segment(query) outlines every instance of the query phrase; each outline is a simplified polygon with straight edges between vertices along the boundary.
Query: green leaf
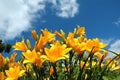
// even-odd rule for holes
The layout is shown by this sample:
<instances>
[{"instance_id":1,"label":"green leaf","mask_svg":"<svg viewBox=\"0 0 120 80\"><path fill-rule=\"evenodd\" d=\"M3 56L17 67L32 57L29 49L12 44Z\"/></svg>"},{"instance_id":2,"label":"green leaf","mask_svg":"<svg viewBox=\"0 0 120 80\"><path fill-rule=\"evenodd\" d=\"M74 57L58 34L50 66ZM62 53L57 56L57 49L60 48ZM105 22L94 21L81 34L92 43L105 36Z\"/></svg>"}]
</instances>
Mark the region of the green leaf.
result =
<instances>
[{"instance_id":1,"label":"green leaf","mask_svg":"<svg viewBox=\"0 0 120 80\"><path fill-rule=\"evenodd\" d=\"M103 80L110 80L105 76L103 76Z\"/></svg>"}]
</instances>

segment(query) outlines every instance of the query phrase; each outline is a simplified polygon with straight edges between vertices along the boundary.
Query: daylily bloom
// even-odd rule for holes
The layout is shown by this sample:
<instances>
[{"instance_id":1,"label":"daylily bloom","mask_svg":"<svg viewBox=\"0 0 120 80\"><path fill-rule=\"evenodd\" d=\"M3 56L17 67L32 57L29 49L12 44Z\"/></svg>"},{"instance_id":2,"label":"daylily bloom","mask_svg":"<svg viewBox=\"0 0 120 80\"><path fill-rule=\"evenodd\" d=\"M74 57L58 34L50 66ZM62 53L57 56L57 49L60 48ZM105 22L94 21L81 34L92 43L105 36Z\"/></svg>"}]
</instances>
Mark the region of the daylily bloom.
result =
<instances>
[{"instance_id":1,"label":"daylily bloom","mask_svg":"<svg viewBox=\"0 0 120 80\"><path fill-rule=\"evenodd\" d=\"M37 50L39 50L43 48L46 44L48 42L52 41L54 38L55 34L50 33L47 29L43 30L42 29L42 34L44 35L40 35L40 38L37 44Z\"/></svg>"},{"instance_id":2,"label":"daylily bloom","mask_svg":"<svg viewBox=\"0 0 120 80\"><path fill-rule=\"evenodd\" d=\"M25 43L24 42L24 37L21 42L15 42L17 43L13 46L12 47L16 50L24 51L28 50L28 49Z\"/></svg>"},{"instance_id":3,"label":"daylily bloom","mask_svg":"<svg viewBox=\"0 0 120 80\"><path fill-rule=\"evenodd\" d=\"M82 35L86 34L85 33L85 28L84 27L80 27L78 24L78 30L73 32L75 33L75 34L79 36Z\"/></svg>"},{"instance_id":4,"label":"daylily bloom","mask_svg":"<svg viewBox=\"0 0 120 80\"><path fill-rule=\"evenodd\" d=\"M51 42L55 37L55 34L54 34L50 32L46 29L40 31L42 32L44 38L47 42Z\"/></svg>"},{"instance_id":5,"label":"daylily bloom","mask_svg":"<svg viewBox=\"0 0 120 80\"><path fill-rule=\"evenodd\" d=\"M120 71L120 65L117 66L111 69L114 70Z\"/></svg>"},{"instance_id":6,"label":"daylily bloom","mask_svg":"<svg viewBox=\"0 0 120 80\"><path fill-rule=\"evenodd\" d=\"M89 69L89 63L87 61L84 67L84 69ZM82 69L85 62L83 61L81 61L80 64L80 68Z\"/></svg>"},{"instance_id":7,"label":"daylily bloom","mask_svg":"<svg viewBox=\"0 0 120 80\"><path fill-rule=\"evenodd\" d=\"M20 69L23 69L23 65L22 67L19 61L17 62L15 62L9 63L9 68L10 68L18 67L19 65Z\"/></svg>"},{"instance_id":8,"label":"daylily bloom","mask_svg":"<svg viewBox=\"0 0 120 80\"><path fill-rule=\"evenodd\" d=\"M112 69L115 68L117 61L115 60L113 60L110 64L109 62L113 59L111 58L107 58L106 60L106 64L108 64L109 63L109 64L107 67Z\"/></svg>"},{"instance_id":9,"label":"daylily bloom","mask_svg":"<svg viewBox=\"0 0 120 80\"><path fill-rule=\"evenodd\" d=\"M23 63L27 63L31 62L31 63L35 64L40 67L44 61L44 60L40 58L41 55L38 51L38 54L34 48L32 51L28 50L25 52L23 52L23 54L25 57L26 58Z\"/></svg>"},{"instance_id":10,"label":"daylily bloom","mask_svg":"<svg viewBox=\"0 0 120 80\"><path fill-rule=\"evenodd\" d=\"M5 80L5 77L4 72L0 72L0 80Z\"/></svg>"},{"instance_id":11,"label":"daylily bloom","mask_svg":"<svg viewBox=\"0 0 120 80\"><path fill-rule=\"evenodd\" d=\"M80 36L79 38L74 38L74 34L73 33L69 33L66 41L66 44L75 50L74 51L78 52L79 57L85 51L85 42L84 42L84 39L82 39L83 37L81 38ZM80 38L81 38L81 39Z\"/></svg>"},{"instance_id":12,"label":"daylily bloom","mask_svg":"<svg viewBox=\"0 0 120 80\"><path fill-rule=\"evenodd\" d=\"M85 47L86 47L86 51L88 51L90 53L92 50L92 53L98 52L102 49L100 48L104 48L108 45L107 44L103 44L102 41L101 43L98 38L91 40L89 40L91 39L87 40Z\"/></svg>"},{"instance_id":13,"label":"daylily bloom","mask_svg":"<svg viewBox=\"0 0 120 80\"><path fill-rule=\"evenodd\" d=\"M5 58L4 59L4 65L8 64L9 62L9 58L7 57Z\"/></svg>"},{"instance_id":14,"label":"daylily bloom","mask_svg":"<svg viewBox=\"0 0 120 80\"><path fill-rule=\"evenodd\" d=\"M23 52L24 57L25 55L26 60L23 61L26 62L30 62L35 63L35 60L37 56L35 49L32 51L28 50L25 52Z\"/></svg>"},{"instance_id":15,"label":"daylily bloom","mask_svg":"<svg viewBox=\"0 0 120 80\"><path fill-rule=\"evenodd\" d=\"M9 67L20 66L20 63L18 61L16 64L15 60L17 53L15 52L13 52L9 60Z\"/></svg>"},{"instance_id":16,"label":"daylily bloom","mask_svg":"<svg viewBox=\"0 0 120 80\"><path fill-rule=\"evenodd\" d=\"M102 63L100 64L100 62L92 61L92 67L99 66L103 67L105 65ZM100 65L99 64L100 64Z\"/></svg>"},{"instance_id":17,"label":"daylily bloom","mask_svg":"<svg viewBox=\"0 0 120 80\"><path fill-rule=\"evenodd\" d=\"M56 35L50 32L46 29L43 30L41 30L41 31L43 35L43 36L47 36L48 38L49 39L50 39Z\"/></svg>"},{"instance_id":18,"label":"daylily bloom","mask_svg":"<svg viewBox=\"0 0 120 80\"><path fill-rule=\"evenodd\" d=\"M27 64L25 67L26 72L27 72L31 71L32 67L32 65L31 64Z\"/></svg>"},{"instance_id":19,"label":"daylily bloom","mask_svg":"<svg viewBox=\"0 0 120 80\"><path fill-rule=\"evenodd\" d=\"M34 47L38 50L42 49L46 44L48 41L49 40L45 40L47 39L41 35L40 34L40 38L37 44L36 45L38 46Z\"/></svg>"},{"instance_id":20,"label":"daylily bloom","mask_svg":"<svg viewBox=\"0 0 120 80\"><path fill-rule=\"evenodd\" d=\"M4 66L4 58L0 52L0 67L3 66Z\"/></svg>"},{"instance_id":21,"label":"daylily bloom","mask_svg":"<svg viewBox=\"0 0 120 80\"><path fill-rule=\"evenodd\" d=\"M16 67L12 68L14 67L10 68L8 69L10 70L5 70L7 76L6 80L18 80L19 77L23 76L23 75L25 72L25 70L20 70L20 67L18 66Z\"/></svg>"},{"instance_id":22,"label":"daylily bloom","mask_svg":"<svg viewBox=\"0 0 120 80\"><path fill-rule=\"evenodd\" d=\"M15 57L16 59L17 53L15 52L13 52L9 60L9 65L10 69L12 66L14 69L15 66L19 66L21 70L22 67L19 61L15 62Z\"/></svg>"},{"instance_id":23,"label":"daylily bloom","mask_svg":"<svg viewBox=\"0 0 120 80\"><path fill-rule=\"evenodd\" d=\"M108 52L108 51L105 50L103 53L99 52L97 52L93 55L96 56L97 56L100 61L102 60L107 56Z\"/></svg>"},{"instance_id":24,"label":"daylily bloom","mask_svg":"<svg viewBox=\"0 0 120 80\"><path fill-rule=\"evenodd\" d=\"M74 34L73 33L69 33L67 39L66 44L71 47L73 47L75 42L74 38Z\"/></svg>"},{"instance_id":25,"label":"daylily bloom","mask_svg":"<svg viewBox=\"0 0 120 80\"><path fill-rule=\"evenodd\" d=\"M52 44L50 49L46 48L45 49L45 53L47 54L40 57L47 59L45 60L48 60L53 63L54 63L59 60L62 59L68 58L69 57L68 54L65 53L67 53L73 48L65 48L67 47L64 43L62 46L58 40L55 44Z\"/></svg>"}]
</instances>

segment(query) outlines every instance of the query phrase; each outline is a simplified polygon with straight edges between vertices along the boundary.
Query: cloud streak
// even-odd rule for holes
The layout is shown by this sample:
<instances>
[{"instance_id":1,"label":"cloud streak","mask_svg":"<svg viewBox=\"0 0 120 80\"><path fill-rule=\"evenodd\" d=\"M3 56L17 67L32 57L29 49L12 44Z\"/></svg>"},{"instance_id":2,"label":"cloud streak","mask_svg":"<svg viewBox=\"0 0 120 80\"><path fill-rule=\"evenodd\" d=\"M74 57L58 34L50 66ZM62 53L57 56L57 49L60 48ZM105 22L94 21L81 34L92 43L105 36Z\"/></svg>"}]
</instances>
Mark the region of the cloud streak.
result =
<instances>
[{"instance_id":1,"label":"cloud streak","mask_svg":"<svg viewBox=\"0 0 120 80\"><path fill-rule=\"evenodd\" d=\"M119 39L115 41L110 45L110 46L109 50L119 53L120 53L120 39ZM109 53L109 57L114 57L115 55L113 53Z\"/></svg>"},{"instance_id":2,"label":"cloud streak","mask_svg":"<svg viewBox=\"0 0 120 80\"><path fill-rule=\"evenodd\" d=\"M117 26L120 26L120 18L118 18L118 20L113 23Z\"/></svg>"},{"instance_id":3,"label":"cloud streak","mask_svg":"<svg viewBox=\"0 0 120 80\"><path fill-rule=\"evenodd\" d=\"M45 11L47 5L45 4L48 3L52 4L53 10L54 8L56 12L55 12L57 16L64 18L68 18L73 17L78 13L78 9L79 5L76 0L49 0L51 1L45 0L34 0L36 1L30 0L12 0L8 2L8 0L1 0L0 5L0 39L3 38L1 39L8 40L13 39L17 36L22 35L20 34L24 31L27 31L32 28L31 24L32 20L33 20L38 16L36 16L38 11L42 12L46 12ZM39 16L42 16L40 13Z\"/></svg>"},{"instance_id":4,"label":"cloud streak","mask_svg":"<svg viewBox=\"0 0 120 80\"><path fill-rule=\"evenodd\" d=\"M100 40L104 43L107 43L108 45L107 49L114 52L119 53L120 53L120 39L115 39L112 38L108 39L102 39ZM116 55L114 54L110 52L109 52L107 56L107 58L112 58Z\"/></svg>"},{"instance_id":5,"label":"cloud streak","mask_svg":"<svg viewBox=\"0 0 120 80\"><path fill-rule=\"evenodd\" d=\"M116 39L111 38L107 39L101 39L100 38L101 42L109 44L108 45L107 49L114 52L119 53L120 53L120 39ZM109 52L107 56L107 58L111 58L115 57L115 54L114 54L110 52Z\"/></svg>"},{"instance_id":6,"label":"cloud streak","mask_svg":"<svg viewBox=\"0 0 120 80\"><path fill-rule=\"evenodd\" d=\"M6 39L12 39L19 35L24 31L26 31L30 29L31 27L31 23L32 19L36 16L35 15L38 10L43 11L45 7L44 3L46 2L38 0L37 0L33 2L34 1L29 0L23 1L25 0L11 0L8 4L7 0L2 0L0 4L0 38L8 40ZM42 4L39 4L40 3Z\"/></svg>"},{"instance_id":7,"label":"cloud streak","mask_svg":"<svg viewBox=\"0 0 120 80\"><path fill-rule=\"evenodd\" d=\"M78 13L79 4L75 1L77 0L58 0L58 3L57 0L52 0L53 6L57 11L57 13L56 11L57 16L66 18L73 17L74 17L76 13Z\"/></svg>"}]
</instances>

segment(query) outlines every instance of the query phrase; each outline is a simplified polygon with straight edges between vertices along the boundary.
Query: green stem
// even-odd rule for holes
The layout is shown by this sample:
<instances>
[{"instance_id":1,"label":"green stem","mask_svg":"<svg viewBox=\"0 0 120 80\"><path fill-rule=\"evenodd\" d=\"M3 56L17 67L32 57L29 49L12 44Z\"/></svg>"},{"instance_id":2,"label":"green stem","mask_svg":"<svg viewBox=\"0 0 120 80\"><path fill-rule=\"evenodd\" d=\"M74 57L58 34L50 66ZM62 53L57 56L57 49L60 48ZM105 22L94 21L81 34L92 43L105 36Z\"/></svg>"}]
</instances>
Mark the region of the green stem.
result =
<instances>
[{"instance_id":1,"label":"green stem","mask_svg":"<svg viewBox=\"0 0 120 80\"><path fill-rule=\"evenodd\" d=\"M98 80L101 80L103 75L105 74L103 74L109 65L113 60L117 58L117 56L116 56L110 61L109 62L104 68L101 72L100 74L101 74Z\"/></svg>"},{"instance_id":2,"label":"green stem","mask_svg":"<svg viewBox=\"0 0 120 80\"><path fill-rule=\"evenodd\" d=\"M70 77L69 76L68 71L69 73L68 68L67 60L65 60L65 64L66 72L64 73L68 73L66 75L66 80Z\"/></svg>"},{"instance_id":3,"label":"green stem","mask_svg":"<svg viewBox=\"0 0 120 80\"><path fill-rule=\"evenodd\" d=\"M44 74L42 70L42 68L38 68L37 66L33 64L33 68L37 78L37 80L43 80L44 75L42 74Z\"/></svg>"},{"instance_id":4,"label":"green stem","mask_svg":"<svg viewBox=\"0 0 120 80\"><path fill-rule=\"evenodd\" d=\"M77 80L82 80L82 76L84 69L85 66L89 58L90 57L91 57L92 52L94 48L95 47L93 47L87 58L88 59L86 59L84 64L80 70Z\"/></svg>"},{"instance_id":5,"label":"green stem","mask_svg":"<svg viewBox=\"0 0 120 80\"><path fill-rule=\"evenodd\" d=\"M56 67L56 63L52 63L52 64L54 71L54 76L55 80L58 80L57 71Z\"/></svg>"},{"instance_id":6,"label":"green stem","mask_svg":"<svg viewBox=\"0 0 120 80\"><path fill-rule=\"evenodd\" d=\"M39 76L37 71L37 67L33 64L33 68L36 75L36 78L39 79Z\"/></svg>"},{"instance_id":7,"label":"green stem","mask_svg":"<svg viewBox=\"0 0 120 80\"><path fill-rule=\"evenodd\" d=\"M90 78L89 76L90 80L92 79L92 60L94 53L91 53L90 58Z\"/></svg>"},{"instance_id":8,"label":"green stem","mask_svg":"<svg viewBox=\"0 0 120 80\"><path fill-rule=\"evenodd\" d=\"M72 51L70 51L70 56L69 60L70 70L68 78L69 76L69 80L73 79L71 78L72 70L72 58L74 54L74 52Z\"/></svg>"}]
</instances>

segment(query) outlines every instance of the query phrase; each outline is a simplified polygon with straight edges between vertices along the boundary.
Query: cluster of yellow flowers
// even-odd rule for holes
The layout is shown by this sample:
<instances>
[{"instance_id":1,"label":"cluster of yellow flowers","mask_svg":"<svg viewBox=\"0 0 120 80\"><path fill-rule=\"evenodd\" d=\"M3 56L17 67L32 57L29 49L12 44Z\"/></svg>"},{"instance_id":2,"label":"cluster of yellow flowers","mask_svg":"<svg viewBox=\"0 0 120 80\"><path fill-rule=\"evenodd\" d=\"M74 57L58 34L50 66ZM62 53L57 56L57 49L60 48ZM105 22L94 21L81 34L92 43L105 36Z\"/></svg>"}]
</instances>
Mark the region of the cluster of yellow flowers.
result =
<instances>
[{"instance_id":1,"label":"cluster of yellow flowers","mask_svg":"<svg viewBox=\"0 0 120 80\"><path fill-rule=\"evenodd\" d=\"M17 79L23 76L27 76L30 71L35 67L39 68L39 69L43 66L44 62L49 61L54 66L50 66L49 70L51 71L49 73L51 77L56 72L57 72L56 67L55 69L56 62L62 60L66 60L70 59L72 63L75 63L75 58L73 56L77 55L78 60L76 63L79 63L80 69L89 69L97 65L104 66L104 63L102 63L107 55L108 53L108 51L103 49L108 45L101 42L100 42L98 38L92 39L90 39L86 38L85 29L86 28L82 27L78 26L77 30L76 27L73 32L69 32L67 36L63 30L60 30L60 32L56 31L53 33L49 32L47 29L41 30L41 34L39 36L34 29L33 31L32 29L32 36L34 40L35 41L31 43L29 39L28 38L25 43L24 37L23 37L21 42L15 42L17 43L13 46L14 50L18 50L22 52L22 55L20 59L21 60L15 61L15 58L17 54L18 53L14 52L13 53L10 58L4 58L1 53L0 56L0 80L19 80ZM118 57L117 56L116 60L112 60L112 58L109 58L105 60L105 63L110 65L107 66L113 70L117 70L120 69L120 66L116 66L117 62ZM92 58L97 59L97 62L92 60L91 67L88 59L91 58L91 56L89 57L87 56L92 55L92 57ZM39 77L35 71L34 71L32 75L38 78L35 78L39 80L38 77ZM57 41L56 36L60 37L63 40L58 40ZM70 72L68 67L67 70L63 69L66 71ZM79 59L82 57L83 61ZM84 60L85 58L86 60L86 61ZM69 64L67 67L69 66L70 68ZM71 59L73 58L74 60ZM64 64L63 66L65 66ZM22 79L24 79L23 77ZM54 77L53 78L54 80Z\"/></svg>"}]
</instances>

